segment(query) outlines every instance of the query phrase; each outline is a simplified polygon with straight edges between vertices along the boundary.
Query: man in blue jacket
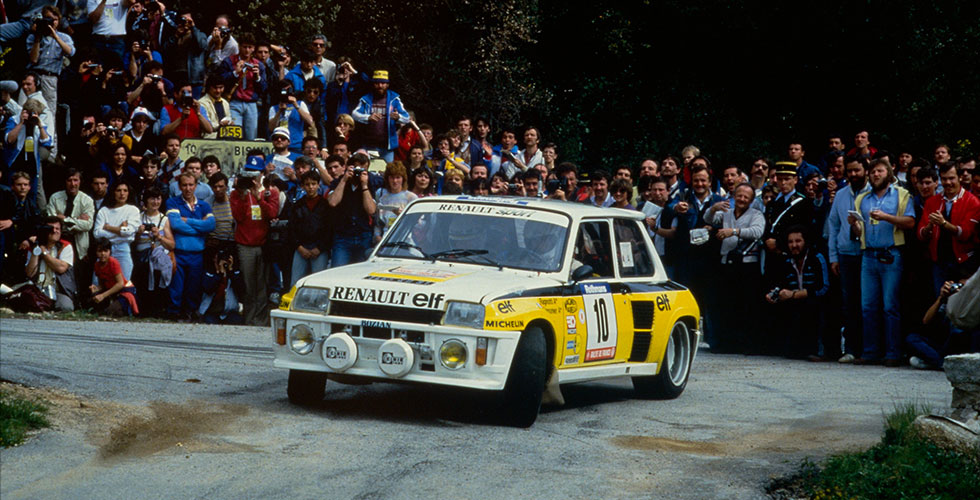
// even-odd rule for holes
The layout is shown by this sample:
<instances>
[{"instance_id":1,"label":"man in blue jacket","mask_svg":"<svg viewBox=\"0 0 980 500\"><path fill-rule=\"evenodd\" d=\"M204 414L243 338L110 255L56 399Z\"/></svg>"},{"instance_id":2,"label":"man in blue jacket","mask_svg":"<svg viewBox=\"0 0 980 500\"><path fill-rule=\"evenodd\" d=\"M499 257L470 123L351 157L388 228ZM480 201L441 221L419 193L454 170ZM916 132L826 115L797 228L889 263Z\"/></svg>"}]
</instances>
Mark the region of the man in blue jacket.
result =
<instances>
[{"instance_id":1,"label":"man in blue jacket","mask_svg":"<svg viewBox=\"0 0 980 500\"><path fill-rule=\"evenodd\" d=\"M169 288L171 301L169 312L180 319L191 319L199 308L201 297L201 281L203 274L203 262L202 253L204 249L206 236L215 229L216 224L211 208L207 203L196 198L197 179L191 172L184 172L177 178L182 196L169 198L166 203L169 226L174 236L176 248L176 269Z\"/></svg>"},{"instance_id":2,"label":"man in blue jacket","mask_svg":"<svg viewBox=\"0 0 980 500\"><path fill-rule=\"evenodd\" d=\"M373 73L372 80L373 92L362 97L352 115L355 121L364 125L360 130L362 134L364 147L369 150L376 150L387 163L394 160L393 152L398 146L398 130L401 124L407 124L410 120L408 112L403 106L399 94L389 89L388 71L378 70Z\"/></svg>"}]
</instances>

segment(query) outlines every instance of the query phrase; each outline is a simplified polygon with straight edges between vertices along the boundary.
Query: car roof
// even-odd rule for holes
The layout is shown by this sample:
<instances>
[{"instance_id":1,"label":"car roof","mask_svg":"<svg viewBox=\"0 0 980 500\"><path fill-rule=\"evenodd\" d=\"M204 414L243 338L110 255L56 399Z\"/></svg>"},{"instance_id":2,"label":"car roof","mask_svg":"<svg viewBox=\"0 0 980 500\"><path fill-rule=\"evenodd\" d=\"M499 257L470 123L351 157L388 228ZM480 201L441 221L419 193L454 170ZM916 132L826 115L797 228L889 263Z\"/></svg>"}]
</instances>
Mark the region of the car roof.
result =
<instances>
[{"instance_id":1,"label":"car roof","mask_svg":"<svg viewBox=\"0 0 980 500\"><path fill-rule=\"evenodd\" d=\"M639 211L614 208L595 207L589 204L542 198L530 197L500 196L445 195L444 195L421 198L412 203L444 202L451 201L511 207L519 206L534 209L541 209L565 214L575 219L590 218L605 218L614 217L635 219L639 220L645 217L644 213Z\"/></svg>"}]
</instances>

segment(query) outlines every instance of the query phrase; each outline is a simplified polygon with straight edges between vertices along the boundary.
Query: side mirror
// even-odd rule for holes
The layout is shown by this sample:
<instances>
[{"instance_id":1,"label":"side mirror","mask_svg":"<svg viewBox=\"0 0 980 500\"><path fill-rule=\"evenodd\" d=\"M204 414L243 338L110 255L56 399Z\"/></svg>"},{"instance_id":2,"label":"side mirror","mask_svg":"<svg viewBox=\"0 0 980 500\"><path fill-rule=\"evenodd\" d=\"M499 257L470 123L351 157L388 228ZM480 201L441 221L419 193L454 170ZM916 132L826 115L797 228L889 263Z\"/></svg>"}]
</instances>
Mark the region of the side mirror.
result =
<instances>
[{"instance_id":1,"label":"side mirror","mask_svg":"<svg viewBox=\"0 0 980 500\"><path fill-rule=\"evenodd\" d=\"M589 265L586 264L574 270L571 275L572 282L576 283L586 278L591 276L594 272L593 268Z\"/></svg>"}]
</instances>

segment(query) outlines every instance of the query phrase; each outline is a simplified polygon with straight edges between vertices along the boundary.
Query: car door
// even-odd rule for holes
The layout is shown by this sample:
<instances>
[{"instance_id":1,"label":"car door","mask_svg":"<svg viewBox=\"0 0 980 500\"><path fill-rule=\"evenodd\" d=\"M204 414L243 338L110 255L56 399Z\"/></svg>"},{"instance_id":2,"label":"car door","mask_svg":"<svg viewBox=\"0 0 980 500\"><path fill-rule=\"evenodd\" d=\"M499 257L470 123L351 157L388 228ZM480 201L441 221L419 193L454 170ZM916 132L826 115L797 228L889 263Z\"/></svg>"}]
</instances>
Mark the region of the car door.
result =
<instances>
[{"instance_id":1,"label":"car door","mask_svg":"<svg viewBox=\"0 0 980 500\"><path fill-rule=\"evenodd\" d=\"M593 270L592 275L574 286L566 300L566 349L572 350L572 354L566 353L564 366L591 365L622 361L619 347L622 311L627 304L621 293L616 272L615 254L612 247L611 224L607 219L581 221L573 255L573 269L588 264Z\"/></svg>"},{"instance_id":2,"label":"car door","mask_svg":"<svg viewBox=\"0 0 980 500\"><path fill-rule=\"evenodd\" d=\"M624 334L620 342L624 349L629 348L628 362L642 362L648 360L655 326L655 316L658 309L662 311L669 308L669 296L663 287L657 285L653 282L656 271L655 261L652 255L654 251L640 221L628 219L614 219L613 224L614 247L618 274L629 298L629 306L623 314L627 316L631 334L628 339Z\"/></svg>"}]
</instances>

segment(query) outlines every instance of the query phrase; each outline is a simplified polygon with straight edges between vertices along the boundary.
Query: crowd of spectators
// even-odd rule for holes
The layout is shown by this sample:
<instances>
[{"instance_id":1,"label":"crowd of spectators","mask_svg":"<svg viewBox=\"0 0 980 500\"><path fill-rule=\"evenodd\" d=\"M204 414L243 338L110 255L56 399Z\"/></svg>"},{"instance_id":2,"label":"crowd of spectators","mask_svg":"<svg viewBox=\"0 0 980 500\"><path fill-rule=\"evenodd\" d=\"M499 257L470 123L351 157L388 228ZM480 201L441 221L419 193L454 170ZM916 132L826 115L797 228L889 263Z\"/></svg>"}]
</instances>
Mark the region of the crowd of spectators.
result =
<instances>
[{"instance_id":1,"label":"crowd of spectators","mask_svg":"<svg viewBox=\"0 0 980 500\"><path fill-rule=\"evenodd\" d=\"M258 38L220 15L208 29L191 10L171 11L157 1L110 0L62 1L7 17L0 33L0 44L28 60L18 80L0 81L3 138L0 183L0 281L11 286L29 280L50 297L58 309L93 308L111 314L137 314L192 321L267 325L269 309L301 276L364 259L405 206L416 198L440 194L540 197L643 212L657 252L672 278L690 287L704 310L706 339L713 351L775 354L816 361L939 368L945 353L980 349L978 332L953 329L937 311L979 265L980 174L972 157L952 158L949 146L938 144L927 161L917 151L876 149L867 130L857 131L849 148L843 135L831 133L826 150L808 157L802 142L792 142L780 160L714 163L694 145L672 155L639 158L634 165L584 169L559 159L558 147L533 126L495 130L488 118L462 116L443 131L416 121L382 69L360 72L350 57L327 58L328 38L320 34L293 46ZM218 138L271 141L271 154L252 149L240 171L223 170L217 157L180 159L184 140Z\"/></svg>"}]
</instances>

